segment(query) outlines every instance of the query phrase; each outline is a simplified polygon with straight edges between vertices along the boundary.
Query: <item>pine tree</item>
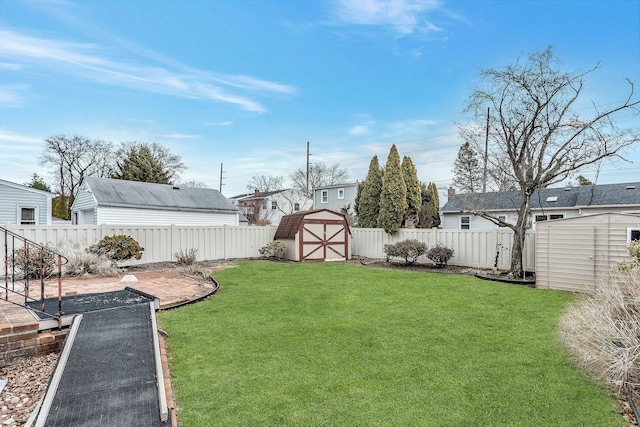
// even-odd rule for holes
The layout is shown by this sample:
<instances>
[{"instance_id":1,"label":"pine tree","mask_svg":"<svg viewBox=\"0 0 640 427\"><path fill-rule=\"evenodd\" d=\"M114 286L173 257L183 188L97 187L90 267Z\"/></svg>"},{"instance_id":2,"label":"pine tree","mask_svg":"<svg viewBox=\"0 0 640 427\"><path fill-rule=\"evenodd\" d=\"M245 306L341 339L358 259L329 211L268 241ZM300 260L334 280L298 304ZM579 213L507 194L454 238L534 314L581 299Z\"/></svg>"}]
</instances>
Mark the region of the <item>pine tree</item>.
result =
<instances>
[{"instance_id":1,"label":"pine tree","mask_svg":"<svg viewBox=\"0 0 640 427\"><path fill-rule=\"evenodd\" d=\"M462 193L475 193L481 190L482 186L482 170L476 153L471 147L468 141L464 143L460 148L454 164L453 173L453 185Z\"/></svg>"},{"instance_id":2,"label":"pine tree","mask_svg":"<svg viewBox=\"0 0 640 427\"><path fill-rule=\"evenodd\" d=\"M437 188L434 182L430 182L428 189L431 194L431 207L430 211L431 217L431 227L436 227L440 226L441 220L440 222L439 209L439 197Z\"/></svg>"},{"instance_id":3,"label":"pine tree","mask_svg":"<svg viewBox=\"0 0 640 427\"><path fill-rule=\"evenodd\" d=\"M409 228L415 228L418 222L418 214L420 210L422 201L421 196L421 187L417 176L417 172L412 161L409 156L404 156L401 164L403 177L406 187L406 193L407 209L404 220L404 227Z\"/></svg>"},{"instance_id":4,"label":"pine tree","mask_svg":"<svg viewBox=\"0 0 640 427\"><path fill-rule=\"evenodd\" d=\"M395 234L401 227L407 208L407 202L406 197L407 189L403 177L399 155L395 144L392 146L388 156L382 181L382 190L380 194L380 209L378 219L378 225L382 228L389 234Z\"/></svg>"},{"instance_id":5,"label":"pine tree","mask_svg":"<svg viewBox=\"0 0 640 427\"><path fill-rule=\"evenodd\" d=\"M382 185L383 172L379 165L377 156L374 156L371 160L368 173L358 200L358 226L366 228L374 228L378 226L378 220L380 200L380 196Z\"/></svg>"}]
</instances>

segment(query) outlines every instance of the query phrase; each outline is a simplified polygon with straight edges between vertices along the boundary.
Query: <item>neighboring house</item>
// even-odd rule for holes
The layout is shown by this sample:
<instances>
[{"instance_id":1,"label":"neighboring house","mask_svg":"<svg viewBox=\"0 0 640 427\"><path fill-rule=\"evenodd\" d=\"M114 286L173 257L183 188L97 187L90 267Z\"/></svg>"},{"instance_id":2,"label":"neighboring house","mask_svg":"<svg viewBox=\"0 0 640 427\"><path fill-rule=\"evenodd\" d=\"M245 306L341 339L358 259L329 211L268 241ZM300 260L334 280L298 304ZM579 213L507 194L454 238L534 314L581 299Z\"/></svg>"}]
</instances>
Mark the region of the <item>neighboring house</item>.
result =
<instances>
[{"instance_id":1,"label":"neighboring house","mask_svg":"<svg viewBox=\"0 0 640 427\"><path fill-rule=\"evenodd\" d=\"M286 189L266 192L261 192L257 190L252 193L238 195L229 199L249 221L253 225L268 225L266 224L278 225L283 216L301 211L305 211L311 209L312 205L312 200L299 191L292 189Z\"/></svg>"},{"instance_id":2,"label":"neighboring house","mask_svg":"<svg viewBox=\"0 0 640 427\"><path fill-rule=\"evenodd\" d=\"M80 225L117 224L156 225L171 225L217 226L224 225L238 226L241 215L237 208L217 190L205 188L195 188L94 177L85 177L74 200L71 210L72 223Z\"/></svg>"},{"instance_id":3,"label":"neighboring house","mask_svg":"<svg viewBox=\"0 0 640 427\"><path fill-rule=\"evenodd\" d=\"M528 228L535 228L536 222L601 213L619 213L640 214L640 182L632 183L611 184L542 189L535 192L531 199L531 215L528 219ZM493 216L512 224L516 222L518 209L520 205L520 191L462 194L456 195L454 189L449 189L449 197L447 202L440 210L442 218L442 229L484 229L497 228L495 224L479 216L472 215L469 211L483 211Z\"/></svg>"},{"instance_id":4,"label":"neighboring house","mask_svg":"<svg viewBox=\"0 0 640 427\"><path fill-rule=\"evenodd\" d=\"M355 216L355 203L359 182L354 182L352 183L345 183L325 186L314 188L313 193L313 203L314 209L326 209L340 213L348 213Z\"/></svg>"},{"instance_id":5,"label":"neighboring house","mask_svg":"<svg viewBox=\"0 0 640 427\"><path fill-rule=\"evenodd\" d=\"M51 193L0 179L0 224L42 225L51 225L52 219L52 199L56 196Z\"/></svg>"}]
</instances>

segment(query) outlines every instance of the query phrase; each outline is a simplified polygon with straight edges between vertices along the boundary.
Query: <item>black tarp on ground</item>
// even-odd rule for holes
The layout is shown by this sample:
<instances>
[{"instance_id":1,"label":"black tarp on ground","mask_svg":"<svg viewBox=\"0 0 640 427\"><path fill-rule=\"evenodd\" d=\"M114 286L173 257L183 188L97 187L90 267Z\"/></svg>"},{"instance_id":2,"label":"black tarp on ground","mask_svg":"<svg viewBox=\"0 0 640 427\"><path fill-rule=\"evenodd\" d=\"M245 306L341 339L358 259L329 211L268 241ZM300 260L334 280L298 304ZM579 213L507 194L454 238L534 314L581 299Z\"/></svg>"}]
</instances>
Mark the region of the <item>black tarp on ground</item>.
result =
<instances>
[{"instance_id":1,"label":"black tarp on ground","mask_svg":"<svg viewBox=\"0 0 640 427\"><path fill-rule=\"evenodd\" d=\"M101 427L105 426L150 427L171 425L170 421L163 424L160 420L153 342L151 314L149 304L134 304L120 307L85 313L82 319L45 424L48 427Z\"/></svg>"}]
</instances>

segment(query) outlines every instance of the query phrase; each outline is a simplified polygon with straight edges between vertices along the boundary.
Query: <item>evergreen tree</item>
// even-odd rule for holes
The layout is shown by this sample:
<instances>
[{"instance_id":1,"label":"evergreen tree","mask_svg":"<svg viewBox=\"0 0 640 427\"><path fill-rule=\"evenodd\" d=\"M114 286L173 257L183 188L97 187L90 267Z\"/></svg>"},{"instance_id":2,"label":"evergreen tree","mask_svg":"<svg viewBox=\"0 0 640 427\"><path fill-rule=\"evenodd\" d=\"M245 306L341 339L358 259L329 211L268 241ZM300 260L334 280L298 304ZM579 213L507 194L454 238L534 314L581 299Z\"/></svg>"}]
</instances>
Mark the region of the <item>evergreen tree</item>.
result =
<instances>
[{"instance_id":1,"label":"evergreen tree","mask_svg":"<svg viewBox=\"0 0 640 427\"><path fill-rule=\"evenodd\" d=\"M417 176L417 172L412 161L409 156L404 156L401 164L403 177L406 187L406 193L407 209L404 220L404 227L409 228L415 228L418 222L418 214L420 210L422 201L421 196L421 187Z\"/></svg>"},{"instance_id":2,"label":"evergreen tree","mask_svg":"<svg viewBox=\"0 0 640 427\"><path fill-rule=\"evenodd\" d=\"M431 214L431 203L432 195L426 183L421 182L421 207L418 213L418 228L431 228L432 215Z\"/></svg>"},{"instance_id":3,"label":"evergreen tree","mask_svg":"<svg viewBox=\"0 0 640 427\"><path fill-rule=\"evenodd\" d=\"M380 207L378 219L378 225L382 228L389 234L395 234L401 227L407 208L407 202L406 197L407 189L403 177L399 154L395 145L392 146L388 156L382 181L382 189L380 195Z\"/></svg>"},{"instance_id":4,"label":"evergreen tree","mask_svg":"<svg viewBox=\"0 0 640 427\"><path fill-rule=\"evenodd\" d=\"M49 186L44 180L43 178L38 175L39 174L34 173L30 182L24 183L24 185L32 188L49 192L51 192L51 188Z\"/></svg>"},{"instance_id":5,"label":"evergreen tree","mask_svg":"<svg viewBox=\"0 0 640 427\"><path fill-rule=\"evenodd\" d=\"M474 193L479 192L482 188L482 182L483 176L477 154L467 141L460 148L454 164L453 173L453 186L457 188L462 193Z\"/></svg>"},{"instance_id":6,"label":"evergreen tree","mask_svg":"<svg viewBox=\"0 0 640 427\"><path fill-rule=\"evenodd\" d=\"M52 199L52 217L68 220L71 218L70 209L71 205L64 194L61 194L56 197Z\"/></svg>"},{"instance_id":7,"label":"evergreen tree","mask_svg":"<svg viewBox=\"0 0 640 427\"><path fill-rule=\"evenodd\" d=\"M378 226L378 220L380 201L380 197L382 186L383 172L379 165L378 159L376 154L371 160L368 173L358 200L358 226L366 228L374 228Z\"/></svg>"},{"instance_id":8,"label":"evergreen tree","mask_svg":"<svg viewBox=\"0 0 640 427\"><path fill-rule=\"evenodd\" d=\"M358 217L359 213L359 202L363 188L364 188L364 182L358 182L356 196L354 202L354 210L356 218Z\"/></svg>"},{"instance_id":9,"label":"evergreen tree","mask_svg":"<svg viewBox=\"0 0 640 427\"><path fill-rule=\"evenodd\" d=\"M593 182L587 178L581 175L580 175L577 177L577 181L579 186L588 186L593 185Z\"/></svg>"},{"instance_id":10,"label":"evergreen tree","mask_svg":"<svg viewBox=\"0 0 640 427\"><path fill-rule=\"evenodd\" d=\"M157 144L137 143L133 143L119 148L118 153L122 160L118 161L115 170L110 178L144 182L166 184L173 184L173 179L177 174L178 171L184 168L179 156L173 155L165 148Z\"/></svg>"},{"instance_id":11,"label":"evergreen tree","mask_svg":"<svg viewBox=\"0 0 640 427\"><path fill-rule=\"evenodd\" d=\"M439 196L437 188L434 182L430 182L428 189L431 194L431 203L430 207L431 221L431 227L439 227L441 223L439 213Z\"/></svg>"}]
</instances>

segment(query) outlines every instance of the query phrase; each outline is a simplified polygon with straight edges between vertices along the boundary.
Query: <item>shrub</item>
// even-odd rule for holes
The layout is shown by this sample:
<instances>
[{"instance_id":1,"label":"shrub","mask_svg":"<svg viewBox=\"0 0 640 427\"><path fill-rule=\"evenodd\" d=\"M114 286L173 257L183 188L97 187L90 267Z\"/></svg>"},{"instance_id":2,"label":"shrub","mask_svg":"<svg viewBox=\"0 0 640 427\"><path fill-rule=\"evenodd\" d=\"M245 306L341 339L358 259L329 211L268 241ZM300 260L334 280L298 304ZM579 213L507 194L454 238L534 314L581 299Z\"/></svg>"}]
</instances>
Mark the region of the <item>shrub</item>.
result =
<instances>
[{"instance_id":1,"label":"shrub","mask_svg":"<svg viewBox=\"0 0 640 427\"><path fill-rule=\"evenodd\" d=\"M455 251L439 242L427 250L427 257L436 264L437 267L441 267L447 265L448 261L454 256Z\"/></svg>"},{"instance_id":2,"label":"shrub","mask_svg":"<svg viewBox=\"0 0 640 427\"><path fill-rule=\"evenodd\" d=\"M640 310L640 270L620 271L613 270L609 276L598 280L590 294L584 296L570 306L561 319L560 324L560 336L563 343L579 364L595 379L603 383L622 396L627 388L638 391L640 380Z\"/></svg>"},{"instance_id":3,"label":"shrub","mask_svg":"<svg viewBox=\"0 0 640 427\"><path fill-rule=\"evenodd\" d=\"M110 259L114 265L118 262L128 260L134 258L137 260L141 259L144 248L140 246L136 240L129 236L125 235L115 235L113 236L106 236L96 244L89 248L90 252L100 255L103 255Z\"/></svg>"},{"instance_id":4,"label":"shrub","mask_svg":"<svg viewBox=\"0 0 640 427\"><path fill-rule=\"evenodd\" d=\"M278 259L283 259L286 248L285 244L283 242L276 240L266 245L259 249L260 254L264 257L274 257Z\"/></svg>"},{"instance_id":5,"label":"shrub","mask_svg":"<svg viewBox=\"0 0 640 427\"><path fill-rule=\"evenodd\" d=\"M631 258L631 261L624 260L617 263L617 269L621 271L627 271L640 270L640 241L632 241L627 245L627 250Z\"/></svg>"},{"instance_id":6,"label":"shrub","mask_svg":"<svg viewBox=\"0 0 640 427\"><path fill-rule=\"evenodd\" d=\"M68 260L64 267L65 274L72 276L82 276L90 274L105 276L111 276L117 274L109 258L105 255L91 252L87 247L67 241L65 241L58 244L56 248L58 252L64 255Z\"/></svg>"},{"instance_id":7,"label":"shrub","mask_svg":"<svg viewBox=\"0 0 640 427\"><path fill-rule=\"evenodd\" d=\"M18 272L23 274L25 278L47 278L57 271L57 255L52 251L53 249L48 242L44 247L30 247L26 250L22 248L15 249L9 257L9 263L13 264ZM28 253L28 259L25 257Z\"/></svg>"},{"instance_id":8,"label":"shrub","mask_svg":"<svg viewBox=\"0 0 640 427\"><path fill-rule=\"evenodd\" d=\"M406 264L414 264L420 256L424 255L428 249L426 244L415 239L409 239L393 244L385 244L383 249L387 257L387 263L392 257L403 258Z\"/></svg>"},{"instance_id":9,"label":"shrub","mask_svg":"<svg viewBox=\"0 0 640 427\"><path fill-rule=\"evenodd\" d=\"M178 265L183 267L190 266L194 265L197 260L197 256L198 248L192 248L188 250L183 250L181 249L178 253L174 253L174 257Z\"/></svg>"}]
</instances>

